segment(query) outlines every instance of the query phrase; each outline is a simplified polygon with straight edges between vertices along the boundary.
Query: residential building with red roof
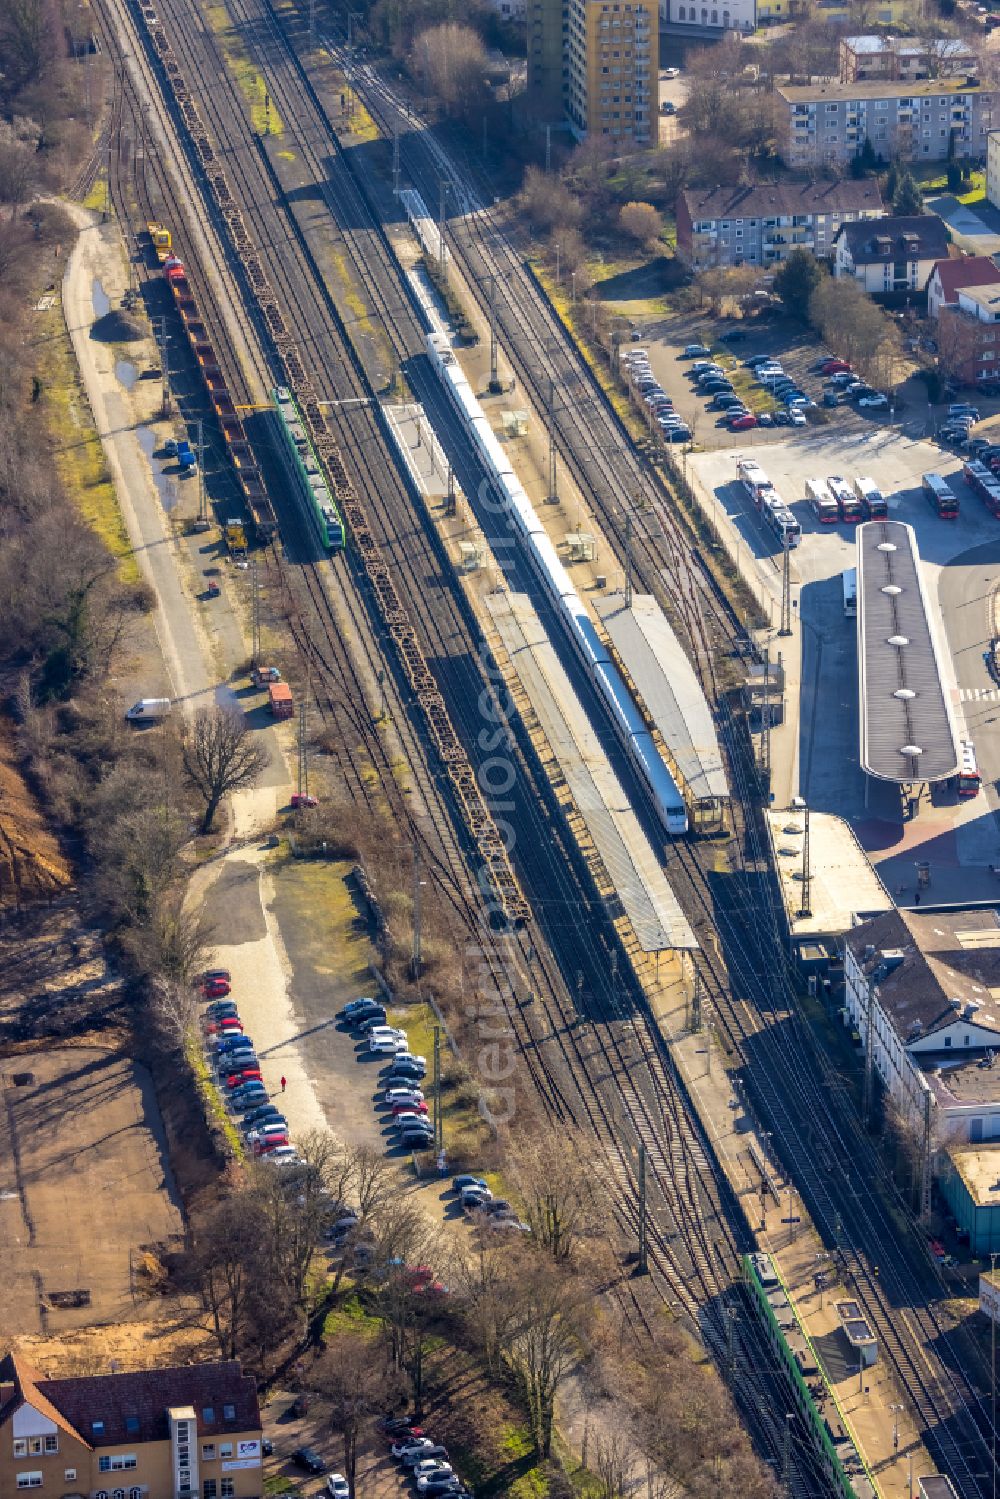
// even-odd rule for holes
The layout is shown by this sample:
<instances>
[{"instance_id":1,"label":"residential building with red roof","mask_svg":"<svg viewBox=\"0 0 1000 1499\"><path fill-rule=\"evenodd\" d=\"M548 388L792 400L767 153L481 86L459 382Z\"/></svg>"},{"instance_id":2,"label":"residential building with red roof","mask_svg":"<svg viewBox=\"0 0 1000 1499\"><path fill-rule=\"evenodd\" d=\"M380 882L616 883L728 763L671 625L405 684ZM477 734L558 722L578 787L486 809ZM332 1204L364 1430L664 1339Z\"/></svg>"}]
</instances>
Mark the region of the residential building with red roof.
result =
<instances>
[{"instance_id":1,"label":"residential building with red roof","mask_svg":"<svg viewBox=\"0 0 1000 1499\"><path fill-rule=\"evenodd\" d=\"M957 306L960 289L991 284L997 281L1000 273L994 259L983 256L961 256L953 259L943 259L936 262L927 283L928 305L928 316L937 319L943 306Z\"/></svg>"},{"instance_id":2,"label":"residential building with red roof","mask_svg":"<svg viewBox=\"0 0 1000 1499\"><path fill-rule=\"evenodd\" d=\"M0 1499L12 1499L24 1490L37 1489L64 1499L260 1499L263 1493L261 1420L255 1382L233 1361L62 1379L44 1378L18 1354L8 1353L0 1362Z\"/></svg>"}]
</instances>

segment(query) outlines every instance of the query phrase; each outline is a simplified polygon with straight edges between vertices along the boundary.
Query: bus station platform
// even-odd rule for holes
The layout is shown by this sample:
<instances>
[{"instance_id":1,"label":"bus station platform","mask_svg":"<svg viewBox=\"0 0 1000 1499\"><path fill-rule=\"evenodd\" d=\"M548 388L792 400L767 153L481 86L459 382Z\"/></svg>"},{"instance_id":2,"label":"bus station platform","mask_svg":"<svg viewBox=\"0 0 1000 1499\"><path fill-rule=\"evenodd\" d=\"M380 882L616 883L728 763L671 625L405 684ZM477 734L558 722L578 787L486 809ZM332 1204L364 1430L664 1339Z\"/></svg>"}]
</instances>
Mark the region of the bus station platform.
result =
<instances>
[{"instance_id":1,"label":"bus station platform","mask_svg":"<svg viewBox=\"0 0 1000 1499\"><path fill-rule=\"evenodd\" d=\"M523 689L541 734L554 756L569 795L570 807L582 819L588 838L605 869L617 903L629 921L641 950L647 953L693 950L699 945L598 736L577 697L528 596L497 591L486 595L485 601L502 644Z\"/></svg>"}]
</instances>

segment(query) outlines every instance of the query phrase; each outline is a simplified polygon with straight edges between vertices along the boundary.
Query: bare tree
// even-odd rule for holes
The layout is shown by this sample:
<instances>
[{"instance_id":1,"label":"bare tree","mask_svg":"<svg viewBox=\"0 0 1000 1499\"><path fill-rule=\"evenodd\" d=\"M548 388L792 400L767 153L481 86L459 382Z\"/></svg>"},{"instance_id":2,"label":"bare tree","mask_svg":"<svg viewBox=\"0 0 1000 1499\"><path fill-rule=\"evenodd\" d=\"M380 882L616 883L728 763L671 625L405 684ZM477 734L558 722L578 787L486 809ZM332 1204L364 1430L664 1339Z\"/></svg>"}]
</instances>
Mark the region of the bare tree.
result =
<instances>
[{"instance_id":1,"label":"bare tree","mask_svg":"<svg viewBox=\"0 0 1000 1499\"><path fill-rule=\"evenodd\" d=\"M329 1423L332 1430L341 1437L343 1445L344 1473L353 1496L356 1490L357 1459L359 1439L366 1425L377 1411L394 1405L392 1374L377 1342L362 1332L339 1335L336 1344L315 1367L314 1380L317 1388L329 1403Z\"/></svg>"},{"instance_id":2,"label":"bare tree","mask_svg":"<svg viewBox=\"0 0 1000 1499\"><path fill-rule=\"evenodd\" d=\"M592 1174L568 1140L558 1136L535 1136L519 1135L509 1155L508 1169L518 1196L524 1205L524 1215L532 1231L535 1243L545 1249L555 1260L564 1261L571 1257L579 1239L596 1231L598 1214Z\"/></svg>"},{"instance_id":3,"label":"bare tree","mask_svg":"<svg viewBox=\"0 0 1000 1499\"><path fill-rule=\"evenodd\" d=\"M468 26L449 21L429 28L415 38L409 66L418 78L426 94L438 102L448 114L462 115L482 106L488 95L485 79L488 58L478 33Z\"/></svg>"},{"instance_id":4,"label":"bare tree","mask_svg":"<svg viewBox=\"0 0 1000 1499\"><path fill-rule=\"evenodd\" d=\"M225 796L253 785L270 761L267 752L254 740L246 717L237 710L219 707L199 710L183 741L183 764L189 781L206 803L200 831L205 835L211 830L217 809Z\"/></svg>"},{"instance_id":5,"label":"bare tree","mask_svg":"<svg viewBox=\"0 0 1000 1499\"><path fill-rule=\"evenodd\" d=\"M592 1469L597 1481L598 1499L624 1499L631 1488L635 1472L635 1446L633 1434L625 1430L618 1429L605 1433L599 1433L595 1436Z\"/></svg>"},{"instance_id":6,"label":"bare tree","mask_svg":"<svg viewBox=\"0 0 1000 1499\"><path fill-rule=\"evenodd\" d=\"M538 1258L534 1263L528 1262L516 1288L519 1317L508 1337L505 1357L520 1381L528 1409L532 1434L539 1456L547 1459L551 1450L555 1401L560 1386L581 1357L582 1335L587 1322L591 1299L587 1288L563 1270Z\"/></svg>"},{"instance_id":7,"label":"bare tree","mask_svg":"<svg viewBox=\"0 0 1000 1499\"><path fill-rule=\"evenodd\" d=\"M655 245L662 231L662 218L652 204L633 200L623 205L618 216L618 225L623 233L645 247L651 247Z\"/></svg>"}]
</instances>

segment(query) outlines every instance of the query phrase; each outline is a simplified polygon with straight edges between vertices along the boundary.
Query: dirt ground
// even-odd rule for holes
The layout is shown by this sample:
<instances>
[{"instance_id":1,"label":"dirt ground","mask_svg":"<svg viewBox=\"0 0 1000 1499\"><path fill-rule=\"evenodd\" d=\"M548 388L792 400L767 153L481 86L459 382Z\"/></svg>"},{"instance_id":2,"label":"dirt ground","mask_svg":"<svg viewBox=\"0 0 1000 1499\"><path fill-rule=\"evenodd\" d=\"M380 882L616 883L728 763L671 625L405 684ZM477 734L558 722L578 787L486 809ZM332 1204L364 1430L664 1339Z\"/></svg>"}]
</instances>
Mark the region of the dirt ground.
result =
<instances>
[{"instance_id":1,"label":"dirt ground","mask_svg":"<svg viewBox=\"0 0 1000 1499\"><path fill-rule=\"evenodd\" d=\"M91 1324L134 1321L139 1306L155 1320L158 1296L146 1273L141 1249L172 1241L182 1232L181 1207L167 1158L165 1140L149 1074L130 1059L97 1046L74 1046L22 1053L5 1059L0 1080L0 1257L4 1267L3 1334L55 1334Z\"/></svg>"},{"instance_id":2,"label":"dirt ground","mask_svg":"<svg viewBox=\"0 0 1000 1499\"><path fill-rule=\"evenodd\" d=\"M0 727L0 801L3 807L3 816L0 820L0 910L19 907L24 904L65 890L71 882L70 871L57 842L44 820L41 810L18 771L7 735Z\"/></svg>"}]
</instances>

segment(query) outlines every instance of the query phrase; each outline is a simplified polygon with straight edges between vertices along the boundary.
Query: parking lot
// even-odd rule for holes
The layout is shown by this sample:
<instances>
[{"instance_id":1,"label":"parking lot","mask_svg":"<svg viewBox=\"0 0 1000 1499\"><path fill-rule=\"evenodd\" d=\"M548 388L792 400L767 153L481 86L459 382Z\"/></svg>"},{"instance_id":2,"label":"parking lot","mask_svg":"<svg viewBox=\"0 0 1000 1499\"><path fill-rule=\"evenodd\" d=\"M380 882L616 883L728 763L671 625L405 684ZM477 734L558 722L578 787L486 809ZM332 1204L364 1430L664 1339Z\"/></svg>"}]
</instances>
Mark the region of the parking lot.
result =
<instances>
[{"instance_id":1,"label":"parking lot","mask_svg":"<svg viewBox=\"0 0 1000 1499\"><path fill-rule=\"evenodd\" d=\"M790 641L772 637L771 652L794 650L801 638L801 679L794 787L816 808L849 818L875 858L891 856L904 841L898 787L866 780L859 767L855 621L844 616L842 573L855 564L855 528L844 525L821 528L803 498L808 477L869 475L887 496L889 516L914 526L932 611L939 611L943 649L958 729L974 738L985 790L977 798L946 806L934 853L940 861L985 871L996 858L996 781L1000 773L1000 690L987 671L983 656L997 628L996 604L1000 565L1000 520L990 515L961 478L961 459L933 443L885 424L848 435L835 429L811 429L754 453L802 526L801 544L791 555L794 608L801 617L801 631ZM767 529L736 476L734 451L691 454L689 472L743 570L757 575L775 601L780 601L781 558L776 537ZM923 472L937 472L950 481L961 506L958 520L945 521L932 512L919 486Z\"/></svg>"},{"instance_id":2,"label":"parking lot","mask_svg":"<svg viewBox=\"0 0 1000 1499\"><path fill-rule=\"evenodd\" d=\"M99 1322L122 1322L135 1319L133 1272L140 1247L157 1245L182 1232L181 1209L169 1166L159 1113L148 1073L129 1059L97 1047L57 1047L5 1059L2 1077L3 1108L0 1112L0 1254L4 1267L4 1328L7 1336L59 1332Z\"/></svg>"},{"instance_id":3,"label":"parking lot","mask_svg":"<svg viewBox=\"0 0 1000 1499\"><path fill-rule=\"evenodd\" d=\"M708 449L741 449L750 445L769 445L788 440L788 427L758 427L746 432L730 433L723 412L709 410L709 397L699 391L691 370L695 360L682 357L685 344L701 343L711 351L707 358L722 365L736 390L751 411L772 413L785 408L756 382L745 361L756 355L771 355L802 391L817 403L816 425L809 430L861 435L887 423L885 413L862 413L850 404L831 408L822 406L824 378L813 369L822 350L814 339L785 319L737 322L704 318L676 320L670 330L646 329L636 346L648 352L650 369L690 429L695 446ZM632 350L623 346L622 357L626 366ZM736 341L723 341L735 332Z\"/></svg>"}]
</instances>

